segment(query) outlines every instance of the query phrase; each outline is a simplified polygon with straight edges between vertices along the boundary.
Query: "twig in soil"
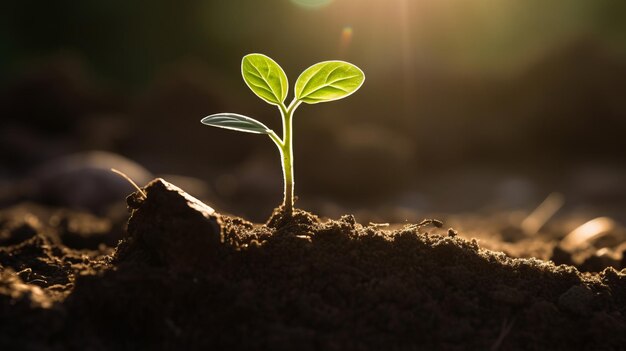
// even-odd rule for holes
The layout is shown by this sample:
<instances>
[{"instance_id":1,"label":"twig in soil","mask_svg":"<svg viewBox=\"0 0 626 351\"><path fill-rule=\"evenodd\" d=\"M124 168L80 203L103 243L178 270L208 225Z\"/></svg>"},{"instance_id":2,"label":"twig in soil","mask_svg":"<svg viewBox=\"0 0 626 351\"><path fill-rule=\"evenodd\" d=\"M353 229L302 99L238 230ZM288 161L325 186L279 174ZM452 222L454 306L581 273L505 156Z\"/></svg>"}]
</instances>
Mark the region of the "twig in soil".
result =
<instances>
[{"instance_id":1,"label":"twig in soil","mask_svg":"<svg viewBox=\"0 0 626 351\"><path fill-rule=\"evenodd\" d=\"M120 176L126 180L142 195L144 199L148 197L147 196L145 192L129 177L124 173L116 169L112 168L110 170L116 174Z\"/></svg>"},{"instance_id":2,"label":"twig in soil","mask_svg":"<svg viewBox=\"0 0 626 351\"><path fill-rule=\"evenodd\" d=\"M425 219L417 225L419 226L419 227L427 225L432 225L438 228L440 228L443 226L443 222L441 220L435 219Z\"/></svg>"},{"instance_id":3,"label":"twig in soil","mask_svg":"<svg viewBox=\"0 0 626 351\"><path fill-rule=\"evenodd\" d=\"M509 321L507 319L503 320L502 325L499 336L498 337L493 344L490 349L492 351L496 351L500 348L502 343L506 337L510 332L511 331L515 321L515 319L513 319Z\"/></svg>"},{"instance_id":4,"label":"twig in soil","mask_svg":"<svg viewBox=\"0 0 626 351\"><path fill-rule=\"evenodd\" d=\"M564 196L558 193L550 193L547 197L535 210L522 221L520 226L523 232L528 236L535 235L555 214L564 204Z\"/></svg>"},{"instance_id":5,"label":"twig in soil","mask_svg":"<svg viewBox=\"0 0 626 351\"><path fill-rule=\"evenodd\" d=\"M441 220L435 219L425 219L420 222L421 223L411 225L411 227L414 227L419 228L428 225L432 225L437 228L441 228L443 226L443 222Z\"/></svg>"},{"instance_id":6,"label":"twig in soil","mask_svg":"<svg viewBox=\"0 0 626 351\"><path fill-rule=\"evenodd\" d=\"M411 224L405 225L404 229L411 230L418 230L423 227L429 225L431 225L437 228L442 228L443 224L444 223L440 220L436 219L424 219L419 223L415 224Z\"/></svg>"},{"instance_id":7,"label":"twig in soil","mask_svg":"<svg viewBox=\"0 0 626 351\"><path fill-rule=\"evenodd\" d=\"M560 247L565 250L571 252L583 250L590 246L590 242L608 234L616 227L615 221L608 217L598 217L587 222L579 226L563 238L560 243Z\"/></svg>"},{"instance_id":8,"label":"twig in soil","mask_svg":"<svg viewBox=\"0 0 626 351\"><path fill-rule=\"evenodd\" d=\"M15 273L17 275L21 277L22 274L32 274L32 269L30 268L26 268L20 271Z\"/></svg>"},{"instance_id":9,"label":"twig in soil","mask_svg":"<svg viewBox=\"0 0 626 351\"><path fill-rule=\"evenodd\" d=\"M30 284L33 283L47 284L49 283L45 280L41 279L34 279L27 282L28 283Z\"/></svg>"},{"instance_id":10,"label":"twig in soil","mask_svg":"<svg viewBox=\"0 0 626 351\"><path fill-rule=\"evenodd\" d=\"M180 327L179 327L169 318L165 318L165 323L171 330L174 334L175 336L180 337L181 334L182 336L182 331Z\"/></svg>"}]
</instances>

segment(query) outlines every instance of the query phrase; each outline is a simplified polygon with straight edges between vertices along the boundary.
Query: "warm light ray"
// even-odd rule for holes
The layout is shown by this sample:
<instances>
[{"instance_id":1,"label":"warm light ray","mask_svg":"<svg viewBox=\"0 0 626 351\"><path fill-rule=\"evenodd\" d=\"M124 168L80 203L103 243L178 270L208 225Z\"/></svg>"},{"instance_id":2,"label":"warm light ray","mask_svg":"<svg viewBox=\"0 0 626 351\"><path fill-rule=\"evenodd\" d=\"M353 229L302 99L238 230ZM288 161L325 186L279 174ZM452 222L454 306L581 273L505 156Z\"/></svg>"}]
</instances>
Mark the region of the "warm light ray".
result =
<instances>
[{"instance_id":1,"label":"warm light ray","mask_svg":"<svg viewBox=\"0 0 626 351\"><path fill-rule=\"evenodd\" d=\"M402 0L399 7L400 15L401 46L402 54L403 76L404 104L406 115L410 116L414 114L416 106L415 101L416 86L415 85L415 65L413 51L413 43L409 0Z\"/></svg>"}]
</instances>

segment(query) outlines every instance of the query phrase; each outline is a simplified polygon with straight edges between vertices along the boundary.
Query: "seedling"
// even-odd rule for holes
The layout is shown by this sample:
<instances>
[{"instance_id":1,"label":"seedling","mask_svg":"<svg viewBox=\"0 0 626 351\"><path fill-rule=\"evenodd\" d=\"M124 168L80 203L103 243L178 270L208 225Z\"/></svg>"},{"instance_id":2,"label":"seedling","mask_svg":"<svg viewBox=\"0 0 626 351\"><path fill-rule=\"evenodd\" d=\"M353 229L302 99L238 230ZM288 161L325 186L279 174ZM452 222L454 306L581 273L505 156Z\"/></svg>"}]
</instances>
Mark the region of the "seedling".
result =
<instances>
[{"instance_id":1,"label":"seedling","mask_svg":"<svg viewBox=\"0 0 626 351\"><path fill-rule=\"evenodd\" d=\"M363 72L355 65L342 61L326 61L315 64L302 72L296 81L293 100L288 105L284 104L289 89L287 77L282 68L272 59L264 55L255 53L244 56L241 68L244 81L255 94L269 104L277 106L281 114L283 131L282 138L262 123L252 118L234 113L218 113L203 118L201 122L206 125L255 134L266 134L276 145L280 151L284 180L284 193L283 208L287 216L293 215L294 195L294 185L292 120L295 111L302 103L313 104L341 99L352 94L363 84L365 77Z\"/></svg>"}]
</instances>

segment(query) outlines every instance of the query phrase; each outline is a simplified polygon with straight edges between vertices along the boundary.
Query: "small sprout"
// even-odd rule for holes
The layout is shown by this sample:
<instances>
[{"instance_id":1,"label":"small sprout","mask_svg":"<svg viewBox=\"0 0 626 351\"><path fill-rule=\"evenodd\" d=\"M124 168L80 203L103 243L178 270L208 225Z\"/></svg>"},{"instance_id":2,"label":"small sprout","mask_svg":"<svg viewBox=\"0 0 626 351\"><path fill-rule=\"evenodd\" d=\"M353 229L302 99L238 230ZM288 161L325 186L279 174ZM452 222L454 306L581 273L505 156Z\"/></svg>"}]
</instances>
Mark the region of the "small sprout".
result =
<instances>
[{"instance_id":1,"label":"small sprout","mask_svg":"<svg viewBox=\"0 0 626 351\"><path fill-rule=\"evenodd\" d=\"M277 106L281 114L283 130L282 138L262 123L249 117L233 113L224 113L214 114L203 118L201 122L206 125L243 132L268 135L278 148L280 153L284 179L284 192L283 209L288 216L292 216L294 201L294 186L292 121L294 112L301 103L314 104L341 99L354 93L363 84L365 77L363 72L355 65L342 61L326 61L318 63L306 69L296 80L293 99L289 105L285 105L285 101L289 88L287 76L279 65L269 57L261 54L249 54L243 58L241 68L244 81L255 94L269 104Z\"/></svg>"}]
</instances>

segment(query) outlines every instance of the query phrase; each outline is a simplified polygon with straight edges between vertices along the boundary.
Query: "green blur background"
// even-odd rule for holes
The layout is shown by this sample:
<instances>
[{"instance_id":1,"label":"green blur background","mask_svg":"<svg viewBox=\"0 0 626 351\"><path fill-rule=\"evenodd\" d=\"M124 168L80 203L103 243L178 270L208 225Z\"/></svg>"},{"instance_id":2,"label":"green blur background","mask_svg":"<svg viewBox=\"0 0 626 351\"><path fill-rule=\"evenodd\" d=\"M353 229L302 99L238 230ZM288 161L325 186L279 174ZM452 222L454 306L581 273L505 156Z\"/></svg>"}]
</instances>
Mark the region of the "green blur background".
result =
<instances>
[{"instance_id":1,"label":"green blur background","mask_svg":"<svg viewBox=\"0 0 626 351\"><path fill-rule=\"evenodd\" d=\"M0 176L10 180L23 176L38 164L63 155L86 150L106 150L126 156L157 174L183 174L206 182L212 198L234 212L262 219L280 199L282 189L278 156L273 144L264 138L200 126L199 118L217 112L243 112L279 130L278 112L251 93L240 78L240 60L246 53L261 52L273 58L284 68L292 84L303 69L319 61L341 58L362 67L367 81L357 93L343 100L299 108L295 118L296 181L302 204L331 214L336 205L347 209L385 203L426 211L471 209L499 201L498 196L512 196L511 205L533 204L555 189L583 202L596 197L600 203L626 198L626 137L626 2L605 0L504 1L500 0L378 0L64 1L4 1L0 6L0 153L5 167Z\"/></svg>"}]
</instances>

